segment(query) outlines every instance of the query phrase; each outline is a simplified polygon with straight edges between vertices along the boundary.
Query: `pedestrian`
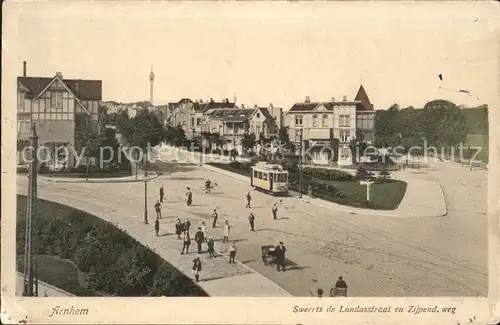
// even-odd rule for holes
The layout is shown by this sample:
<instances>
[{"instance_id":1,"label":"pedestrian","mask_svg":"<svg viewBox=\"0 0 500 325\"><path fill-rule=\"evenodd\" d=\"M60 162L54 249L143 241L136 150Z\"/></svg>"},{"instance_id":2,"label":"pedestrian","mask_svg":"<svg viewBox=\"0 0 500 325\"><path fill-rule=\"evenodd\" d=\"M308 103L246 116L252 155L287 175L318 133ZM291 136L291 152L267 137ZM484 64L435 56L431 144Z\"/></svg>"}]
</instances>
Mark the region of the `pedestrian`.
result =
<instances>
[{"instance_id":1,"label":"pedestrian","mask_svg":"<svg viewBox=\"0 0 500 325\"><path fill-rule=\"evenodd\" d=\"M213 221L212 228L216 228L216 223L218 218L218 214L216 209L214 209L214 211L212 215Z\"/></svg>"},{"instance_id":2,"label":"pedestrian","mask_svg":"<svg viewBox=\"0 0 500 325\"><path fill-rule=\"evenodd\" d=\"M285 256L286 248L283 243L284 242L280 242L278 246L275 247L275 258L277 266L277 271L279 272L281 266L281 268L284 273L285 269Z\"/></svg>"},{"instance_id":3,"label":"pedestrian","mask_svg":"<svg viewBox=\"0 0 500 325\"><path fill-rule=\"evenodd\" d=\"M183 231L183 227L182 223L180 219L177 219L177 221L175 225L175 234L177 234L179 240L180 238L181 240L181 235Z\"/></svg>"},{"instance_id":4,"label":"pedestrian","mask_svg":"<svg viewBox=\"0 0 500 325\"><path fill-rule=\"evenodd\" d=\"M48 294L47 290L45 290L44 295L44 297L48 297Z\"/></svg>"},{"instance_id":5,"label":"pedestrian","mask_svg":"<svg viewBox=\"0 0 500 325\"><path fill-rule=\"evenodd\" d=\"M188 218L187 218L185 222L184 221L183 231L185 232L189 232L191 224L191 223Z\"/></svg>"},{"instance_id":6,"label":"pedestrian","mask_svg":"<svg viewBox=\"0 0 500 325\"><path fill-rule=\"evenodd\" d=\"M308 189L308 196L312 198L313 197L313 193L312 186L313 185L309 184Z\"/></svg>"},{"instance_id":7,"label":"pedestrian","mask_svg":"<svg viewBox=\"0 0 500 325\"><path fill-rule=\"evenodd\" d=\"M320 287L318 290L317 288L317 296L319 297L323 297L323 291Z\"/></svg>"},{"instance_id":8,"label":"pedestrian","mask_svg":"<svg viewBox=\"0 0 500 325\"><path fill-rule=\"evenodd\" d=\"M236 244L235 241L233 241L229 249L229 254L230 252L229 259L229 263L235 263L236 248Z\"/></svg>"},{"instance_id":9,"label":"pedestrian","mask_svg":"<svg viewBox=\"0 0 500 325\"><path fill-rule=\"evenodd\" d=\"M251 208L251 196L250 192L248 192L246 198L247 199L247 203L245 207L247 208Z\"/></svg>"},{"instance_id":10,"label":"pedestrian","mask_svg":"<svg viewBox=\"0 0 500 325\"><path fill-rule=\"evenodd\" d=\"M203 233L205 242L207 242L208 238L207 233L207 227L204 221L202 223L201 229Z\"/></svg>"},{"instance_id":11,"label":"pedestrian","mask_svg":"<svg viewBox=\"0 0 500 325\"><path fill-rule=\"evenodd\" d=\"M230 227L228 223L228 221L225 221L224 227L223 230L223 242L228 242L229 235L230 231Z\"/></svg>"},{"instance_id":12,"label":"pedestrian","mask_svg":"<svg viewBox=\"0 0 500 325\"><path fill-rule=\"evenodd\" d=\"M186 200L187 206L191 206L192 202L192 193L189 187L187 187L186 198Z\"/></svg>"},{"instance_id":13,"label":"pedestrian","mask_svg":"<svg viewBox=\"0 0 500 325\"><path fill-rule=\"evenodd\" d=\"M250 213L249 218L249 220L251 231L255 231L254 227L254 223L255 217L253 213Z\"/></svg>"},{"instance_id":14,"label":"pedestrian","mask_svg":"<svg viewBox=\"0 0 500 325\"><path fill-rule=\"evenodd\" d=\"M347 285L342 276L341 275L338 279L338 280L335 285L335 288L330 292L330 296L342 296L347 297Z\"/></svg>"},{"instance_id":15,"label":"pedestrian","mask_svg":"<svg viewBox=\"0 0 500 325\"><path fill-rule=\"evenodd\" d=\"M160 189L160 202L163 203L164 195L164 191L163 184Z\"/></svg>"},{"instance_id":16,"label":"pedestrian","mask_svg":"<svg viewBox=\"0 0 500 325\"><path fill-rule=\"evenodd\" d=\"M208 245L208 249L209 257L215 257L214 245L214 241L212 237L209 237L207 244Z\"/></svg>"},{"instance_id":17,"label":"pedestrian","mask_svg":"<svg viewBox=\"0 0 500 325\"><path fill-rule=\"evenodd\" d=\"M159 201L157 201L154 206L155 208L157 220L159 218L161 218L161 205Z\"/></svg>"},{"instance_id":18,"label":"pedestrian","mask_svg":"<svg viewBox=\"0 0 500 325\"><path fill-rule=\"evenodd\" d=\"M276 220L277 220L277 218L278 208L276 203L273 203L272 209L273 219Z\"/></svg>"},{"instance_id":19,"label":"pedestrian","mask_svg":"<svg viewBox=\"0 0 500 325\"><path fill-rule=\"evenodd\" d=\"M195 234L195 238L194 238L197 245L197 248L198 254L201 254L202 243L203 243L205 239L203 234L202 229L201 227L198 227L198 231Z\"/></svg>"},{"instance_id":20,"label":"pedestrian","mask_svg":"<svg viewBox=\"0 0 500 325\"><path fill-rule=\"evenodd\" d=\"M201 274L202 268L202 264L199 256L197 256L193 261L193 273L195 277L196 282L199 282L199 278Z\"/></svg>"},{"instance_id":21,"label":"pedestrian","mask_svg":"<svg viewBox=\"0 0 500 325\"><path fill-rule=\"evenodd\" d=\"M158 238L159 234L159 221L157 218L155 221L155 227L154 225L155 229L156 235Z\"/></svg>"},{"instance_id":22,"label":"pedestrian","mask_svg":"<svg viewBox=\"0 0 500 325\"><path fill-rule=\"evenodd\" d=\"M190 236L188 231L185 231L183 237L183 245L181 255L185 253L184 252L185 250L187 255L188 253L190 244L191 244Z\"/></svg>"}]
</instances>

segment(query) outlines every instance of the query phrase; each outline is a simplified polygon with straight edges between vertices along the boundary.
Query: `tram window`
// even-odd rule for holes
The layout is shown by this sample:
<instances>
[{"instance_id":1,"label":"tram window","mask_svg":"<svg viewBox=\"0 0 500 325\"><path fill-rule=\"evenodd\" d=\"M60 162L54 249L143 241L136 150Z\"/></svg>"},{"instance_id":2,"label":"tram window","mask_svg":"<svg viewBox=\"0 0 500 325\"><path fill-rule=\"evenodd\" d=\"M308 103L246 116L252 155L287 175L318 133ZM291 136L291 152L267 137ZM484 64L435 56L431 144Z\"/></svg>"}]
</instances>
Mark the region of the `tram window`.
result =
<instances>
[{"instance_id":1,"label":"tram window","mask_svg":"<svg viewBox=\"0 0 500 325\"><path fill-rule=\"evenodd\" d=\"M263 178L261 179L266 180L267 180L267 173L264 173L262 174Z\"/></svg>"},{"instance_id":2,"label":"tram window","mask_svg":"<svg viewBox=\"0 0 500 325\"><path fill-rule=\"evenodd\" d=\"M272 174L273 176L273 181L276 182L278 181L278 174L274 173Z\"/></svg>"},{"instance_id":3,"label":"tram window","mask_svg":"<svg viewBox=\"0 0 500 325\"><path fill-rule=\"evenodd\" d=\"M258 172L258 178L261 179L262 179L262 172Z\"/></svg>"},{"instance_id":4,"label":"tram window","mask_svg":"<svg viewBox=\"0 0 500 325\"><path fill-rule=\"evenodd\" d=\"M258 177L258 172L256 171L254 171L253 177L256 178Z\"/></svg>"},{"instance_id":5,"label":"tram window","mask_svg":"<svg viewBox=\"0 0 500 325\"><path fill-rule=\"evenodd\" d=\"M287 181L287 174L283 173L284 174L279 174L278 182L282 183L286 183Z\"/></svg>"}]
</instances>

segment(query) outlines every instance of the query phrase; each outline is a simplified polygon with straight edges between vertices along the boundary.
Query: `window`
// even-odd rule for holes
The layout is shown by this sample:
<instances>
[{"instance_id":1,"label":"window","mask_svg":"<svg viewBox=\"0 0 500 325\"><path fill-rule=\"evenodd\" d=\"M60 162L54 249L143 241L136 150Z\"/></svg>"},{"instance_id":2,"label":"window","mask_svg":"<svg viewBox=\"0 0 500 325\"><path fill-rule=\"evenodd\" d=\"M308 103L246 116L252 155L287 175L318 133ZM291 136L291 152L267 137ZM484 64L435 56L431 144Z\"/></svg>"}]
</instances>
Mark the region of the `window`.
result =
<instances>
[{"instance_id":1,"label":"window","mask_svg":"<svg viewBox=\"0 0 500 325\"><path fill-rule=\"evenodd\" d=\"M339 118L339 126L342 127L350 127L350 116L348 115L340 115Z\"/></svg>"},{"instance_id":2,"label":"window","mask_svg":"<svg viewBox=\"0 0 500 325\"><path fill-rule=\"evenodd\" d=\"M194 125L194 117L192 117L191 120L191 125L195 126Z\"/></svg>"},{"instance_id":3,"label":"window","mask_svg":"<svg viewBox=\"0 0 500 325\"><path fill-rule=\"evenodd\" d=\"M278 182L281 183L286 183L287 181L287 174L285 173L280 173L282 174L278 174Z\"/></svg>"},{"instance_id":4,"label":"window","mask_svg":"<svg viewBox=\"0 0 500 325\"><path fill-rule=\"evenodd\" d=\"M256 134L260 134L261 130L261 127L260 126L256 126Z\"/></svg>"},{"instance_id":5,"label":"window","mask_svg":"<svg viewBox=\"0 0 500 325\"><path fill-rule=\"evenodd\" d=\"M302 130L295 130L295 137L296 141L300 141L301 131Z\"/></svg>"},{"instance_id":6,"label":"window","mask_svg":"<svg viewBox=\"0 0 500 325\"><path fill-rule=\"evenodd\" d=\"M343 142L348 142L349 140L350 132L348 131L340 131L340 141Z\"/></svg>"},{"instance_id":7,"label":"window","mask_svg":"<svg viewBox=\"0 0 500 325\"><path fill-rule=\"evenodd\" d=\"M327 127L328 125L328 115L323 115L322 118L322 125L323 127Z\"/></svg>"},{"instance_id":8,"label":"window","mask_svg":"<svg viewBox=\"0 0 500 325\"><path fill-rule=\"evenodd\" d=\"M262 172L258 172L258 178L261 179L262 179Z\"/></svg>"},{"instance_id":9,"label":"window","mask_svg":"<svg viewBox=\"0 0 500 325\"><path fill-rule=\"evenodd\" d=\"M262 176L263 176L262 179L267 181L267 173L263 173Z\"/></svg>"},{"instance_id":10,"label":"window","mask_svg":"<svg viewBox=\"0 0 500 325\"><path fill-rule=\"evenodd\" d=\"M254 173L253 177L256 178L258 177L258 172L256 171L254 171Z\"/></svg>"},{"instance_id":11,"label":"window","mask_svg":"<svg viewBox=\"0 0 500 325\"><path fill-rule=\"evenodd\" d=\"M23 92L18 92L18 107L23 108L24 110L25 106L25 93Z\"/></svg>"},{"instance_id":12,"label":"window","mask_svg":"<svg viewBox=\"0 0 500 325\"><path fill-rule=\"evenodd\" d=\"M201 123L201 118L197 118L197 125L198 127Z\"/></svg>"},{"instance_id":13,"label":"window","mask_svg":"<svg viewBox=\"0 0 500 325\"><path fill-rule=\"evenodd\" d=\"M363 115L359 115L357 119L358 124L358 128L363 129L373 129L373 117L375 117L371 114L369 115L365 114L361 114Z\"/></svg>"},{"instance_id":14,"label":"window","mask_svg":"<svg viewBox=\"0 0 500 325\"><path fill-rule=\"evenodd\" d=\"M318 126L318 115L314 114L313 117L313 126Z\"/></svg>"},{"instance_id":15,"label":"window","mask_svg":"<svg viewBox=\"0 0 500 325\"><path fill-rule=\"evenodd\" d=\"M50 106L53 108L62 108L63 104L63 93L61 92L57 92L53 91L51 94L50 101Z\"/></svg>"},{"instance_id":16,"label":"window","mask_svg":"<svg viewBox=\"0 0 500 325\"><path fill-rule=\"evenodd\" d=\"M260 118L260 113L255 114L257 115L257 118Z\"/></svg>"},{"instance_id":17,"label":"window","mask_svg":"<svg viewBox=\"0 0 500 325\"><path fill-rule=\"evenodd\" d=\"M303 121L302 123L302 115L298 115L296 116L295 117L295 125L302 125Z\"/></svg>"}]
</instances>

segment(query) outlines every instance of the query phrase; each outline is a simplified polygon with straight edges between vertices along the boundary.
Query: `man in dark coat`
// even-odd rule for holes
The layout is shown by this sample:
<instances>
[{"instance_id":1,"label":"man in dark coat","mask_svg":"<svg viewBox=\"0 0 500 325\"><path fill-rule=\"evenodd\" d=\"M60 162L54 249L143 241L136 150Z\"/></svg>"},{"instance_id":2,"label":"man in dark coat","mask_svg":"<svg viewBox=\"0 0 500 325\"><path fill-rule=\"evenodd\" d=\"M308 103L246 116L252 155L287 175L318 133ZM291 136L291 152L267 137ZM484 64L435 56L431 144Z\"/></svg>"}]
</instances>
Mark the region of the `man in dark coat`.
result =
<instances>
[{"instance_id":1,"label":"man in dark coat","mask_svg":"<svg viewBox=\"0 0 500 325\"><path fill-rule=\"evenodd\" d=\"M192 266L193 273L195 276L196 283L197 282L199 282L199 278L202 270L202 265L201 261L199 257L196 257L193 261L193 268Z\"/></svg>"},{"instance_id":2,"label":"man in dark coat","mask_svg":"<svg viewBox=\"0 0 500 325\"><path fill-rule=\"evenodd\" d=\"M215 208L214 211L212 215L213 219L213 222L212 227L215 228L216 228L216 223L218 218L218 214Z\"/></svg>"},{"instance_id":3,"label":"man in dark coat","mask_svg":"<svg viewBox=\"0 0 500 325\"><path fill-rule=\"evenodd\" d=\"M161 205L159 201L157 201L154 206L155 208L157 219L160 218L161 218Z\"/></svg>"},{"instance_id":4,"label":"man in dark coat","mask_svg":"<svg viewBox=\"0 0 500 325\"><path fill-rule=\"evenodd\" d=\"M284 242L280 242L278 246L275 247L275 258L277 266L277 271L280 271L280 266L281 268L284 273L285 269L285 256L286 248L283 243Z\"/></svg>"},{"instance_id":5,"label":"man in dark coat","mask_svg":"<svg viewBox=\"0 0 500 325\"><path fill-rule=\"evenodd\" d=\"M189 187L187 187L186 198L186 200L187 206L191 206L192 202L192 193Z\"/></svg>"},{"instance_id":6,"label":"man in dark coat","mask_svg":"<svg viewBox=\"0 0 500 325\"><path fill-rule=\"evenodd\" d=\"M160 202L163 203L164 193L164 191L163 184L160 189Z\"/></svg>"},{"instance_id":7,"label":"man in dark coat","mask_svg":"<svg viewBox=\"0 0 500 325\"><path fill-rule=\"evenodd\" d=\"M278 220L277 219L278 208L276 203L274 203L272 207L272 211L273 217L274 220Z\"/></svg>"},{"instance_id":8,"label":"man in dark coat","mask_svg":"<svg viewBox=\"0 0 500 325\"><path fill-rule=\"evenodd\" d=\"M202 243L205 241L203 230L202 232L201 227L198 227L198 229L196 233L195 234L195 241L197 244L198 255L199 254L201 254Z\"/></svg>"},{"instance_id":9,"label":"man in dark coat","mask_svg":"<svg viewBox=\"0 0 500 325\"><path fill-rule=\"evenodd\" d=\"M340 276L337 281L333 290L334 291L330 293L330 296L342 296L347 297L347 285L342 276Z\"/></svg>"},{"instance_id":10,"label":"man in dark coat","mask_svg":"<svg viewBox=\"0 0 500 325\"><path fill-rule=\"evenodd\" d=\"M245 207L247 208L251 208L250 203L251 205L251 196L250 192L248 192L246 197L247 201L247 203Z\"/></svg>"},{"instance_id":11,"label":"man in dark coat","mask_svg":"<svg viewBox=\"0 0 500 325\"><path fill-rule=\"evenodd\" d=\"M154 226L155 228L156 236L159 236L159 221L157 218L155 221L155 226Z\"/></svg>"},{"instance_id":12,"label":"man in dark coat","mask_svg":"<svg viewBox=\"0 0 500 325\"><path fill-rule=\"evenodd\" d=\"M181 255L185 253L184 252L185 250L187 255L189 248L191 242L189 234L190 233L186 231L183 236L183 245Z\"/></svg>"},{"instance_id":13,"label":"man in dark coat","mask_svg":"<svg viewBox=\"0 0 500 325\"><path fill-rule=\"evenodd\" d=\"M183 231L185 232L189 232L191 224L192 223L188 220L190 219L186 219L186 220L183 225Z\"/></svg>"},{"instance_id":14,"label":"man in dark coat","mask_svg":"<svg viewBox=\"0 0 500 325\"><path fill-rule=\"evenodd\" d=\"M250 213L249 217L249 221L251 229L251 231L255 231L254 228L254 223L255 217L253 213Z\"/></svg>"}]
</instances>

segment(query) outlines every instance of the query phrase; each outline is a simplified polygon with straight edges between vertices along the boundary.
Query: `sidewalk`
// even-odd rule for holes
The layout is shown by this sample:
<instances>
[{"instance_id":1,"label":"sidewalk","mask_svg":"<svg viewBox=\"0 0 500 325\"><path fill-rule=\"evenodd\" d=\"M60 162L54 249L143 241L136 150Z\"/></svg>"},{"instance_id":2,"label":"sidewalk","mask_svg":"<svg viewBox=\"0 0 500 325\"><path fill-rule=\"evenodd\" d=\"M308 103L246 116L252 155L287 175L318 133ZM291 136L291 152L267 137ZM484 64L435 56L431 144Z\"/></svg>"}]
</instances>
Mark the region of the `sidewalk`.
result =
<instances>
[{"instance_id":1,"label":"sidewalk","mask_svg":"<svg viewBox=\"0 0 500 325\"><path fill-rule=\"evenodd\" d=\"M446 205L443 192L440 186L436 182L418 179L409 172L400 172L395 179L401 180L407 182L407 189L404 197L397 209L393 210L374 210L351 207L324 200L317 198L313 198L303 195L302 200L305 202L317 205L328 209L355 214L370 215L386 217L439 217L447 214ZM250 184L249 177L227 171L208 165L203 165L204 168ZM298 196L298 193L290 191L291 196Z\"/></svg>"},{"instance_id":2,"label":"sidewalk","mask_svg":"<svg viewBox=\"0 0 500 325\"><path fill-rule=\"evenodd\" d=\"M192 243L189 254L180 255L181 242L172 232L177 217L183 220L187 217L194 220L195 216L182 211L172 211L176 216L164 216L160 221L160 237L155 237L154 232L154 223L153 214L150 212L150 222L147 226L143 222L143 205L136 202L126 195L117 195L112 198L97 191L83 195L80 189L64 188L45 185L43 191L39 191L39 198L63 204L71 202L71 206L94 215L115 225L156 253L187 276L192 279L192 262L196 255L196 243ZM229 264L226 256L219 256L211 259L204 252L200 257L203 267L202 274L198 285L211 296L290 296L289 293L267 278L241 263ZM18 177L18 193L23 193L27 186L27 181L21 182ZM226 245L216 241L216 250L225 249ZM206 244L202 248L206 250Z\"/></svg>"},{"instance_id":3,"label":"sidewalk","mask_svg":"<svg viewBox=\"0 0 500 325\"><path fill-rule=\"evenodd\" d=\"M135 175L123 177L109 178L88 178L88 180L85 178L58 177L48 177L41 174L38 179L44 180L49 182L60 183L116 183L139 182L143 182L145 177L140 174L136 177ZM148 180L152 180L157 178L158 174L154 171L148 171Z\"/></svg>"},{"instance_id":4,"label":"sidewalk","mask_svg":"<svg viewBox=\"0 0 500 325\"><path fill-rule=\"evenodd\" d=\"M39 280L38 281L38 297L43 297L46 292L48 297L74 297L74 295L70 293L51 285ZM23 274L19 272L16 272L16 295L21 297L23 289L23 280L24 282Z\"/></svg>"}]
</instances>

